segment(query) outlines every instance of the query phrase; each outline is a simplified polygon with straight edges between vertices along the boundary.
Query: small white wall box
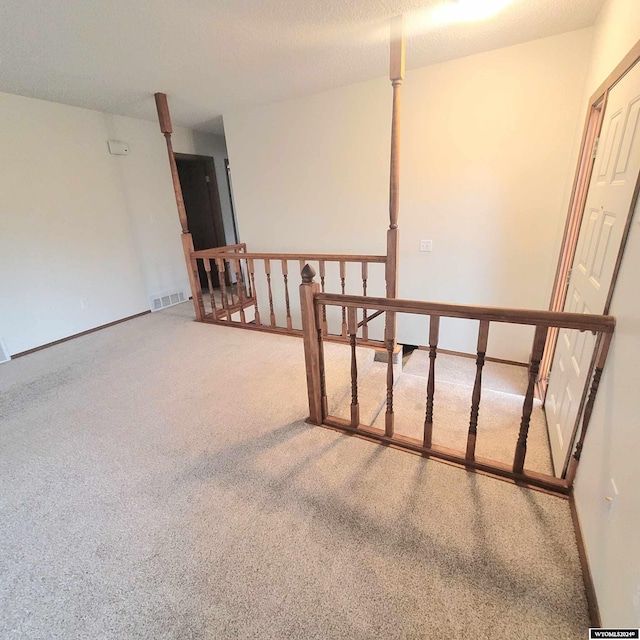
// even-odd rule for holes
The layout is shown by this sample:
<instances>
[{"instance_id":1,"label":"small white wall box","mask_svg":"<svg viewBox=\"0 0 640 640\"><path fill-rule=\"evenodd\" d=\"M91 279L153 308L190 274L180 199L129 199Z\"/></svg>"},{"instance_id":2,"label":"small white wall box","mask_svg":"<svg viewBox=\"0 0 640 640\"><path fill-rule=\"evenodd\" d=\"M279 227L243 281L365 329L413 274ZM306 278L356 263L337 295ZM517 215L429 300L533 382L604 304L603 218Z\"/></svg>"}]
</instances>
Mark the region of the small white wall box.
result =
<instances>
[{"instance_id":1,"label":"small white wall box","mask_svg":"<svg viewBox=\"0 0 640 640\"><path fill-rule=\"evenodd\" d=\"M108 140L108 146L110 154L115 155L129 155L129 144L126 142L115 140Z\"/></svg>"}]
</instances>

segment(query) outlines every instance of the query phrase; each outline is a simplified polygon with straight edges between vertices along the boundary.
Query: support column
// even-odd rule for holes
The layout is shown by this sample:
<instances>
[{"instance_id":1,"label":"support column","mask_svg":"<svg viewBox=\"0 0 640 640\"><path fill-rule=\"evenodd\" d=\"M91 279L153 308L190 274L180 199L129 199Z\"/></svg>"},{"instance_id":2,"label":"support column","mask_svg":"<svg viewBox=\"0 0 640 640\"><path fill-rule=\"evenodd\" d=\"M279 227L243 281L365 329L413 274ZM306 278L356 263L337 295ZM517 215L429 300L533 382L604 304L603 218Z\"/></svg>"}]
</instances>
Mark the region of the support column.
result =
<instances>
[{"instance_id":1,"label":"support column","mask_svg":"<svg viewBox=\"0 0 640 640\"><path fill-rule=\"evenodd\" d=\"M399 231L398 227L399 205L399 173L401 88L404 76L405 58L404 22L403 16L397 16L391 20L390 31L390 78L393 89L390 165L389 214L390 222L387 234L386 262L385 266L386 298L397 299L398 281L399 247ZM389 353L393 353L393 357L401 363L401 355L396 344L397 332L396 312L386 312L385 335L385 341L387 349L376 353L376 361L386 361ZM389 340L392 340L393 348L389 351Z\"/></svg>"},{"instance_id":2,"label":"support column","mask_svg":"<svg viewBox=\"0 0 640 640\"><path fill-rule=\"evenodd\" d=\"M194 306L196 320L202 321L204 317L204 306L196 262L190 257L194 249L193 240L188 228L188 222L171 139L172 131L172 126L166 94L156 93L155 98L160 128L165 138L167 147L174 191L178 213L182 231L182 243Z\"/></svg>"}]
</instances>

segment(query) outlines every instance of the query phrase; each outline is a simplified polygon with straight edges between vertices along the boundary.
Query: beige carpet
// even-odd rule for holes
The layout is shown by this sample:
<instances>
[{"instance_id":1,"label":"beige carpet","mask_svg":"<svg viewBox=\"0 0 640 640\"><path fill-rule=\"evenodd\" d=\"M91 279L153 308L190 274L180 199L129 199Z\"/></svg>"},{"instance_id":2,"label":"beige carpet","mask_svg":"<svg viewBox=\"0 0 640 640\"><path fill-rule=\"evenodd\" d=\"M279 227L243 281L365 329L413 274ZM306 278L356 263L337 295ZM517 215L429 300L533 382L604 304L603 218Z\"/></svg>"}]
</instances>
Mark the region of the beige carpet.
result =
<instances>
[{"instance_id":1,"label":"beige carpet","mask_svg":"<svg viewBox=\"0 0 640 640\"><path fill-rule=\"evenodd\" d=\"M589 624L571 518L566 501L306 424L306 393L301 340L191 322L188 303L107 329L0 366L0 572L0 638L50 639L345 638L481 638L583 639ZM327 368L338 393L348 389L348 348L327 344Z\"/></svg>"}]
</instances>

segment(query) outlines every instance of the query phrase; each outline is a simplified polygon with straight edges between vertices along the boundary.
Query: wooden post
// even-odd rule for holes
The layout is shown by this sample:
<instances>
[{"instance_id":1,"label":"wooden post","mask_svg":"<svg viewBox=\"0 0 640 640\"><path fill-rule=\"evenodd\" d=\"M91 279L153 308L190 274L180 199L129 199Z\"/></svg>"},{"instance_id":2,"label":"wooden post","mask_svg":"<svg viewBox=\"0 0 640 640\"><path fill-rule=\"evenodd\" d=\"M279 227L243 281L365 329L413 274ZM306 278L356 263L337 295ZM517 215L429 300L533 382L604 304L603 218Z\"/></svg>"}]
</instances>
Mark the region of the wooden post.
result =
<instances>
[{"instance_id":1,"label":"wooden post","mask_svg":"<svg viewBox=\"0 0 640 640\"><path fill-rule=\"evenodd\" d=\"M275 328L276 324L274 309L272 289L271 280L271 264L269 258L265 258L264 263L265 273L267 281L270 316L270 326Z\"/></svg>"},{"instance_id":2,"label":"wooden post","mask_svg":"<svg viewBox=\"0 0 640 640\"><path fill-rule=\"evenodd\" d=\"M216 258L215 261L218 274L218 280L220 285L221 293L221 305L223 310L226 310L228 307L228 300L226 288L226 268L224 259ZM231 318L230 314L227 314L227 320Z\"/></svg>"},{"instance_id":3,"label":"wooden post","mask_svg":"<svg viewBox=\"0 0 640 640\"><path fill-rule=\"evenodd\" d=\"M440 317L436 315L430 315L429 340L429 369L427 385L427 393L425 417L423 432L423 446L426 448L431 448L432 444L433 418L434 397L435 389L435 362L437 355L437 348L439 337L439 333Z\"/></svg>"},{"instance_id":4,"label":"wooden post","mask_svg":"<svg viewBox=\"0 0 640 640\"><path fill-rule=\"evenodd\" d=\"M395 341L395 324L389 322L389 316L394 314L386 312L385 339L385 343L387 351L386 402L385 425L385 436L392 437L394 433L393 389L394 385L393 356Z\"/></svg>"},{"instance_id":5,"label":"wooden post","mask_svg":"<svg viewBox=\"0 0 640 640\"><path fill-rule=\"evenodd\" d=\"M261 326L260 316L257 298L257 292L255 286L254 263L253 259L248 259L247 261L249 273L251 289L251 293L253 297L254 304L255 318L255 326Z\"/></svg>"},{"instance_id":6,"label":"wooden post","mask_svg":"<svg viewBox=\"0 0 640 640\"><path fill-rule=\"evenodd\" d=\"M341 286L341 291L342 295L345 295L346 262L344 261L339 261L339 266ZM346 312L346 308L343 306L341 311L342 317L341 334L343 338L347 338L347 329Z\"/></svg>"},{"instance_id":7,"label":"wooden post","mask_svg":"<svg viewBox=\"0 0 640 640\"><path fill-rule=\"evenodd\" d=\"M588 398L583 415L581 432L568 468L566 479L569 486L572 487L577 471L577 469L594 406L597 393L613 335L610 333L603 336L598 340L596 348L598 353L596 361L596 365Z\"/></svg>"},{"instance_id":8,"label":"wooden post","mask_svg":"<svg viewBox=\"0 0 640 640\"><path fill-rule=\"evenodd\" d=\"M315 271L308 263L302 271L302 283L299 288L300 298L307 385L308 389L309 413L308 422L317 425L321 425L323 421L322 400L322 390L320 364L321 360L318 336L317 316L315 308L314 296L319 292L319 285L314 281Z\"/></svg>"},{"instance_id":9,"label":"wooden post","mask_svg":"<svg viewBox=\"0 0 640 640\"><path fill-rule=\"evenodd\" d=\"M348 310L348 329L350 341L351 353L351 389L352 393L351 412L351 426L357 428L359 424L359 407L357 381L358 377L357 364L357 354L356 350L357 344L357 310L351 306Z\"/></svg>"},{"instance_id":10,"label":"wooden post","mask_svg":"<svg viewBox=\"0 0 640 640\"><path fill-rule=\"evenodd\" d=\"M188 222L180 183L171 140L172 126L166 93L156 93L155 98L160 128L165 138L167 147L174 192L182 233L182 242L191 290L196 318L199 322L204 318L204 306L197 267L191 257L194 250L193 240L188 228Z\"/></svg>"},{"instance_id":11,"label":"wooden post","mask_svg":"<svg viewBox=\"0 0 640 640\"><path fill-rule=\"evenodd\" d=\"M548 329L546 326L536 326L529 369L529 381L523 405L523 411L517 444L514 457L513 472L519 474L523 474L524 463L526 454L528 434L533 405L535 385L544 348Z\"/></svg>"},{"instance_id":12,"label":"wooden post","mask_svg":"<svg viewBox=\"0 0 640 640\"><path fill-rule=\"evenodd\" d=\"M404 25L403 16L397 16L391 20L390 33L390 78L393 89L390 167L389 210L390 223L387 233L387 256L385 268L386 298L396 298L398 286L399 236L398 224L399 208L399 171L401 88L404 76L405 56ZM387 313L388 335L392 335L394 343L396 338L396 320L395 313Z\"/></svg>"},{"instance_id":13,"label":"wooden post","mask_svg":"<svg viewBox=\"0 0 640 640\"><path fill-rule=\"evenodd\" d=\"M482 374L488 342L489 322L485 320L480 320L477 347L476 371L474 387L472 394L472 402L466 452L466 458L469 460L475 460L475 451L481 392Z\"/></svg>"},{"instance_id":14,"label":"wooden post","mask_svg":"<svg viewBox=\"0 0 640 640\"><path fill-rule=\"evenodd\" d=\"M368 266L367 261L362 261L362 274L363 292L363 296L366 297L367 295ZM363 310L363 334L362 334L364 342L368 341L368 327L367 310L365 307Z\"/></svg>"},{"instance_id":15,"label":"wooden post","mask_svg":"<svg viewBox=\"0 0 640 640\"><path fill-rule=\"evenodd\" d=\"M325 291L325 273L326 275L325 266L325 260L319 260L319 268L321 283L321 290L323 294ZM326 305L322 305L322 321L321 326L323 335L327 335L328 331L327 324Z\"/></svg>"},{"instance_id":16,"label":"wooden post","mask_svg":"<svg viewBox=\"0 0 640 640\"><path fill-rule=\"evenodd\" d=\"M204 258L203 262L206 273L207 280L209 292L211 309L212 319L217 320L217 310L215 300L213 283L212 276L212 267L210 259Z\"/></svg>"},{"instance_id":17,"label":"wooden post","mask_svg":"<svg viewBox=\"0 0 640 640\"><path fill-rule=\"evenodd\" d=\"M286 259L282 259L281 262L285 293L285 299L286 319L287 329L290 330L292 329L292 319L290 309L290 301L288 285L288 263ZM314 271L314 277L315 275L315 269Z\"/></svg>"}]
</instances>

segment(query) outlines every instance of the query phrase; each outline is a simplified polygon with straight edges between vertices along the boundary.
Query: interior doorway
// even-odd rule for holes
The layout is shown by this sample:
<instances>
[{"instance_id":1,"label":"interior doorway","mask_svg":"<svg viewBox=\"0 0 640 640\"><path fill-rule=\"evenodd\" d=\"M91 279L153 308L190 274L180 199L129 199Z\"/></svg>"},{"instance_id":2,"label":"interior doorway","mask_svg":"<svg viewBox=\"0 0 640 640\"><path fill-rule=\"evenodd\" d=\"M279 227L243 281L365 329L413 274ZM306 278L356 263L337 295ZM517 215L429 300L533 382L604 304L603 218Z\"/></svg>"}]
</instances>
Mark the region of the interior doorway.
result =
<instances>
[{"instance_id":1,"label":"interior doorway","mask_svg":"<svg viewBox=\"0 0 640 640\"><path fill-rule=\"evenodd\" d=\"M187 218L189 231L191 232L195 251L223 246L227 245L221 208L220 199L213 158L205 156L175 153L175 157ZM208 285L205 271L199 260L199 275L201 286L206 289ZM214 287L219 286L217 272L214 268L212 275Z\"/></svg>"},{"instance_id":2,"label":"interior doorway","mask_svg":"<svg viewBox=\"0 0 640 640\"><path fill-rule=\"evenodd\" d=\"M607 315L638 192L640 168L640 65L636 64L606 92L600 103L594 104L587 126L587 140L592 136L590 132L600 132L596 138L591 163L578 169L588 180L579 187L576 199L578 210L570 212L569 226L572 214L576 214L572 243L561 258L559 274L564 263L566 275L557 280L555 293L561 301L563 311ZM548 354L551 365L545 401L552 457L556 476L564 477L586 397L586 389L593 367L593 355L596 344L595 338L587 332L562 330L546 346L554 348ZM581 162L585 161L584 150L590 148L592 144L584 144Z\"/></svg>"}]
</instances>

